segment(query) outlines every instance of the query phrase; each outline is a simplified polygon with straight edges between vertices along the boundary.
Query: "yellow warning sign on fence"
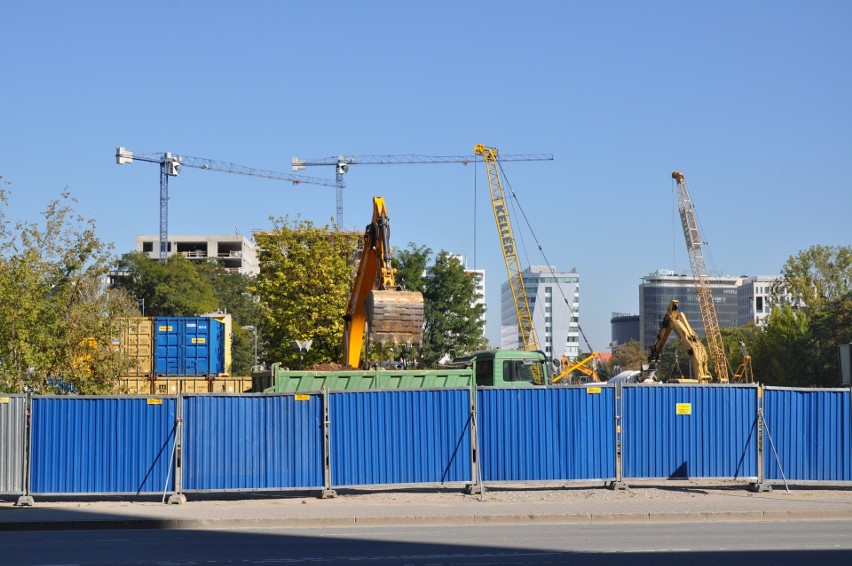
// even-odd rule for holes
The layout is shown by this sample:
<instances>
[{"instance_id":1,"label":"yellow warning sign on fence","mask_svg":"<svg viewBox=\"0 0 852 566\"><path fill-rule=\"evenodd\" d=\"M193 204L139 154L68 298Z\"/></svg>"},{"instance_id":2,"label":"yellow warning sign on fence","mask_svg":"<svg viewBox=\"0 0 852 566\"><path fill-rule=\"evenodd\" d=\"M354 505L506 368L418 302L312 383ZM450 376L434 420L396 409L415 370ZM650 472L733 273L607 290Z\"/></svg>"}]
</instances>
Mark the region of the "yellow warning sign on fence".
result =
<instances>
[{"instance_id":1,"label":"yellow warning sign on fence","mask_svg":"<svg viewBox=\"0 0 852 566\"><path fill-rule=\"evenodd\" d=\"M676 403L676 415L692 415L692 403Z\"/></svg>"},{"instance_id":2,"label":"yellow warning sign on fence","mask_svg":"<svg viewBox=\"0 0 852 566\"><path fill-rule=\"evenodd\" d=\"M600 394L601 392L601 388L599 387L590 387L588 388L587 389L587 394Z\"/></svg>"},{"instance_id":3,"label":"yellow warning sign on fence","mask_svg":"<svg viewBox=\"0 0 852 566\"><path fill-rule=\"evenodd\" d=\"M150 405L162 405L162 399L160 398L148 398L147 400L147 404Z\"/></svg>"},{"instance_id":4,"label":"yellow warning sign on fence","mask_svg":"<svg viewBox=\"0 0 852 566\"><path fill-rule=\"evenodd\" d=\"M295 400L298 401L306 401L310 400L310 395L302 394L299 394L295 395Z\"/></svg>"}]
</instances>

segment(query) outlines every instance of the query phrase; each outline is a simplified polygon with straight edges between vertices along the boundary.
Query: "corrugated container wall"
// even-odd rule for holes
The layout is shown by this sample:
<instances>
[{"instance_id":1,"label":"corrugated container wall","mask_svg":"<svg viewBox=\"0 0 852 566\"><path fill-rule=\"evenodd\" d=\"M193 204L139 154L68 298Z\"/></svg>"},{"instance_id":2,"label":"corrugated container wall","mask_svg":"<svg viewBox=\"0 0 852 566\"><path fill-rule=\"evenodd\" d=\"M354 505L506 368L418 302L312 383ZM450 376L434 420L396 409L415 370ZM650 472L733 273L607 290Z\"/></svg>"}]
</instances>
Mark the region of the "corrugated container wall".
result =
<instances>
[{"instance_id":1,"label":"corrugated container wall","mask_svg":"<svg viewBox=\"0 0 852 566\"><path fill-rule=\"evenodd\" d=\"M223 329L224 341L223 352L224 368L221 374L225 376L232 376L232 361L233 325L232 315L218 312L206 313L200 316L211 318L217 320L223 324Z\"/></svg>"},{"instance_id":2,"label":"corrugated container wall","mask_svg":"<svg viewBox=\"0 0 852 566\"><path fill-rule=\"evenodd\" d=\"M224 325L217 320L205 317L154 317L155 355L154 371L157 376L217 376L224 373Z\"/></svg>"},{"instance_id":3,"label":"corrugated container wall","mask_svg":"<svg viewBox=\"0 0 852 566\"><path fill-rule=\"evenodd\" d=\"M0 494L21 494L24 490L24 468L26 413L26 397L22 395L0 395Z\"/></svg>"},{"instance_id":4,"label":"corrugated container wall","mask_svg":"<svg viewBox=\"0 0 852 566\"><path fill-rule=\"evenodd\" d=\"M119 339L119 349L135 362L126 373L127 377L143 377L152 375L153 353L153 323L151 317L136 317L128 319Z\"/></svg>"}]
</instances>

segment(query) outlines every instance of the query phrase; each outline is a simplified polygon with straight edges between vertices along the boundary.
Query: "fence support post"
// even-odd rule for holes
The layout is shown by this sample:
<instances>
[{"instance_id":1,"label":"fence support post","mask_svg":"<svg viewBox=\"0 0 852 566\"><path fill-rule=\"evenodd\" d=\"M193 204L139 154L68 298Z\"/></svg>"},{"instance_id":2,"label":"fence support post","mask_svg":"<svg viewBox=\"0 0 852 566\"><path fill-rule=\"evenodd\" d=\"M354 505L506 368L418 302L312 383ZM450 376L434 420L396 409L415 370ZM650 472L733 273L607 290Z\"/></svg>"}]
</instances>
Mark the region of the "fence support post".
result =
<instances>
[{"instance_id":1,"label":"fence support post","mask_svg":"<svg viewBox=\"0 0 852 566\"><path fill-rule=\"evenodd\" d=\"M182 434L183 412L183 395L181 392L176 399L176 407L175 440L174 457L175 489L174 493L169 496L168 504L181 504L186 503L186 496L182 492Z\"/></svg>"},{"instance_id":2,"label":"fence support post","mask_svg":"<svg viewBox=\"0 0 852 566\"><path fill-rule=\"evenodd\" d=\"M21 495L16 502L16 506L34 506L34 499L30 494L31 482L31 455L32 449L31 436L32 394L27 394L25 405L24 440L23 438L24 446L24 460L23 475L24 495Z\"/></svg>"},{"instance_id":3,"label":"fence support post","mask_svg":"<svg viewBox=\"0 0 852 566\"><path fill-rule=\"evenodd\" d=\"M622 441L622 433L623 387L622 383L616 383L614 391L614 411L615 425L614 429L615 439L615 480L611 483L610 488L614 490L625 490L628 486L624 483L623 478Z\"/></svg>"},{"instance_id":4,"label":"fence support post","mask_svg":"<svg viewBox=\"0 0 852 566\"><path fill-rule=\"evenodd\" d=\"M758 445L757 456L757 481L749 485L749 490L756 492L767 492L772 491L772 486L765 481L765 439L764 406L763 399L764 391L762 385L758 384L757 388L756 413L756 429Z\"/></svg>"},{"instance_id":5,"label":"fence support post","mask_svg":"<svg viewBox=\"0 0 852 566\"><path fill-rule=\"evenodd\" d=\"M336 497L336 492L331 485L330 441L330 412L329 393L328 389L323 389L323 428L322 432L323 436L323 488L320 495L320 499L324 499Z\"/></svg>"},{"instance_id":6,"label":"fence support post","mask_svg":"<svg viewBox=\"0 0 852 566\"><path fill-rule=\"evenodd\" d=\"M470 456L471 460L471 470L472 474L471 483L465 487L465 493L473 495L481 495L485 493L485 488L482 483L482 477L479 458L478 435L477 391L475 381L471 384L470 392L469 415L471 442L471 452Z\"/></svg>"}]
</instances>

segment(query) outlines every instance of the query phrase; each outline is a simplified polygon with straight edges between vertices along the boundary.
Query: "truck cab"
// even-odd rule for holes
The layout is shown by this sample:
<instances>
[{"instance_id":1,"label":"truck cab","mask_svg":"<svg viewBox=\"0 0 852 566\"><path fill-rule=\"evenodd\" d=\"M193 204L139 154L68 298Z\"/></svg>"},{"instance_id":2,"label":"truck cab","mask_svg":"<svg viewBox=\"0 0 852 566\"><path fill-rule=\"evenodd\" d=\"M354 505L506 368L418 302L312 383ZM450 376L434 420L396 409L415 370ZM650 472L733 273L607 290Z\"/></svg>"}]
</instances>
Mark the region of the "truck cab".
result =
<instances>
[{"instance_id":1,"label":"truck cab","mask_svg":"<svg viewBox=\"0 0 852 566\"><path fill-rule=\"evenodd\" d=\"M539 351L507 350L492 350L478 351L467 357L473 364L475 372L476 386L503 387L511 387L548 384L549 380L545 355Z\"/></svg>"}]
</instances>

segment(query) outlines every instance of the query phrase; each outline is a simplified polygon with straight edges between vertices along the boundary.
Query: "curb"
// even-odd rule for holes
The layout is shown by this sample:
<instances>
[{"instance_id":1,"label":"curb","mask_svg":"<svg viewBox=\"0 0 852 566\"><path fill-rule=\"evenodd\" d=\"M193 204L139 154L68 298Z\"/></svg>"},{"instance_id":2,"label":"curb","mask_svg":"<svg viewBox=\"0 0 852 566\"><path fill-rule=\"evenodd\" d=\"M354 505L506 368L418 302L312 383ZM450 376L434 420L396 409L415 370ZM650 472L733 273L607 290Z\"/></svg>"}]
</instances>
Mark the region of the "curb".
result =
<instances>
[{"instance_id":1,"label":"curb","mask_svg":"<svg viewBox=\"0 0 852 566\"><path fill-rule=\"evenodd\" d=\"M719 512L621 513L535 514L435 516L380 517L287 517L268 519L130 519L108 520L42 521L13 521L0 523L4 531L118 530L264 528L307 528L369 526L467 526L507 524L589 524L650 523L748 521L852 520L852 511L807 509L807 510Z\"/></svg>"}]
</instances>

